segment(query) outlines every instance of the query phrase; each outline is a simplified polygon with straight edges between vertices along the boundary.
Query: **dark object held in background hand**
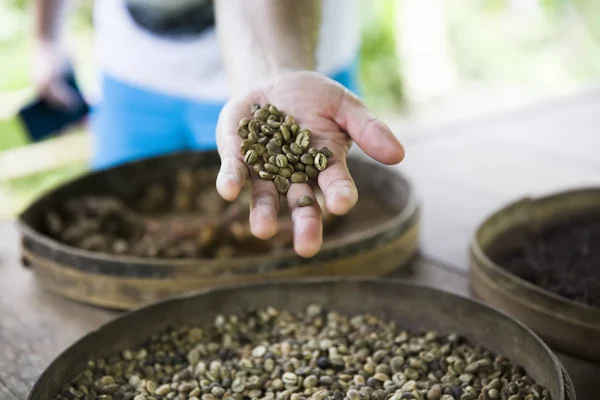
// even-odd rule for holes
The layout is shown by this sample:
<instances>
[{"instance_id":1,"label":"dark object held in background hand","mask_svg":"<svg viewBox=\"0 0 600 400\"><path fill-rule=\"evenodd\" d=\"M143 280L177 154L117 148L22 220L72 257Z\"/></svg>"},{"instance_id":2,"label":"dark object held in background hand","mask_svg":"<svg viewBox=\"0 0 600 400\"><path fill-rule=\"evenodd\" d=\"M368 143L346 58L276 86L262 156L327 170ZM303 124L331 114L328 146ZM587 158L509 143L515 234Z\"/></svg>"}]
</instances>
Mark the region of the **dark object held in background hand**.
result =
<instances>
[{"instance_id":1,"label":"dark object held in background hand","mask_svg":"<svg viewBox=\"0 0 600 400\"><path fill-rule=\"evenodd\" d=\"M76 108L69 110L60 109L52 106L44 100L39 98L24 107L20 110L18 115L31 142L38 142L54 134L58 133L69 126L79 122L88 114L90 109L88 104L83 97L76 82L75 77L71 71L65 75L64 80L74 91L79 101Z\"/></svg>"}]
</instances>

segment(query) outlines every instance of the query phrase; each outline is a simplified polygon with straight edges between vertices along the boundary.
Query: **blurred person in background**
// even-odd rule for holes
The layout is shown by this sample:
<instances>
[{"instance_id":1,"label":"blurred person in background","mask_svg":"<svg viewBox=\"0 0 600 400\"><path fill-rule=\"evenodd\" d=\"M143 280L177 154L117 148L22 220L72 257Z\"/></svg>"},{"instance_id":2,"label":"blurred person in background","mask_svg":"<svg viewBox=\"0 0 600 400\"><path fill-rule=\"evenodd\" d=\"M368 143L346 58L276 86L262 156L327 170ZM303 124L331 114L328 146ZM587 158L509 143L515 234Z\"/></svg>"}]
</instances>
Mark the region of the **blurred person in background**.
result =
<instances>
[{"instance_id":1,"label":"blurred person in background","mask_svg":"<svg viewBox=\"0 0 600 400\"><path fill-rule=\"evenodd\" d=\"M227 200L234 201L250 176L239 150L240 138L236 135L238 121L248 115L251 103L272 104L292 115L313 132L314 147L328 146L335 154L328 168L319 175L318 183L325 196L327 209L338 216L348 212L358 200L358 193L346 166L346 153L354 141L369 155L386 164L397 164L404 158L404 150L388 127L372 116L357 96L356 63L360 42L360 21L356 0L100 0L95 2L94 15L95 42L101 79L101 102L95 106L90 120L94 147L92 168L99 170L133 160L186 149L205 150L218 148L223 163L217 179L217 190ZM64 107L72 106L74 95L61 79L68 64L63 38L63 24L68 6L64 0L37 0L36 37L37 41L36 84L41 96L50 103ZM322 244L321 214L318 205L294 209L295 200L302 195L313 195L309 184L294 184L287 195L294 219L295 249L301 256L313 256ZM253 178L253 202L250 219L253 234L266 240L276 233L279 197L272 183Z\"/></svg>"}]
</instances>

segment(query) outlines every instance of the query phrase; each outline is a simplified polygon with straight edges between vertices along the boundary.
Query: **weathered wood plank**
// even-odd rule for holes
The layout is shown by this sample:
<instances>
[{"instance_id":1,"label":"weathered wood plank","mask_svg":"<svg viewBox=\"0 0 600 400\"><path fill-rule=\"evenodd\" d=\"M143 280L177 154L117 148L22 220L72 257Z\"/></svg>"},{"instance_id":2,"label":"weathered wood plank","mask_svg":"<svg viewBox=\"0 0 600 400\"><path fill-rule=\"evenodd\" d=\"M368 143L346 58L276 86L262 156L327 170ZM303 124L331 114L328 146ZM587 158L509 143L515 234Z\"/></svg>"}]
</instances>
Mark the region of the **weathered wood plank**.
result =
<instances>
[{"instance_id":1,"label":"weathered wood plank","mask_svg":"<svg viewBox=\"0 0 600 400\"><path fill-rule=\"evenodd\" d=\"M79 304L51 295L37 285L31 272L20 265L18 250L18 234L13 224L0 224L0 399L25 399L35 381L47 365L63 350L83 335L114 317L116 313Z\"/></svg>"}]
</instances>

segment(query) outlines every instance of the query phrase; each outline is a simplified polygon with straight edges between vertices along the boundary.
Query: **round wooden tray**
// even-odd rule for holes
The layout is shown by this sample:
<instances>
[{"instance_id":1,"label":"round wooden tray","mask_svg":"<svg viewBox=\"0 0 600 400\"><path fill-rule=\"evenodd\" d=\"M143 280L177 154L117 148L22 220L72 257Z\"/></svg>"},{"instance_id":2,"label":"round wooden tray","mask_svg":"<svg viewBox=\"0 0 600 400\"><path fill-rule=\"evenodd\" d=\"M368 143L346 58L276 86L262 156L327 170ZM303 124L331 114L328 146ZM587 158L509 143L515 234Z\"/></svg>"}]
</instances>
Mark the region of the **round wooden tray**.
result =
<instances>
[{"instance_id":1,"label":"round wooden tray","mask_svg":"<svg viewBox=\"0 0 600 400\"><path fill-rule=\"evenodd\" d=\"M520 320L535 331L550 344L563 351L585 358L600 361L600 309L565 298L526 281L507 271L492 261L491 255L506 251L514 247L528 236L575 217L600 213L600 188L569 191L536 199L527 198L511 204L493 214L482 223L477 230L471 246L471 259L470 278L472 290L477 297L505 311Z\"/></svg>"},{"instance_id":2,"label":"round wooden tray","mask_svg":"<svg viewBox=\"0 0 600 400\"><path fill-rule=\"evenodd\" d=\"M552 400L575 400L575 393L569 377L557 358L541 340L526 327L508 316L478 302L435 289L394 280L358 279L339 280L335 279L311 279L292 282L276 282L206 290L202 292L175 297L130 313L116 319L84 337L58 356L42 374L29 395L29 399L51 399L65 381L70 380L78 369L85 365L88 359L108 356L124 349L138 346L149 336L171 326L209 323L219 314L235 314L250 308L258 309L276 305L281 309L299 311L311 304L318 304L345 314L370 313L396 321L400 325L409 329L433 329L445 333L455 332L464 336L474 345L483 346L520 364L539 383L549 389ZM132 326L144 326L143 330L131 329Z\"/></svg>"},{"instance_id":3,"label":"round wooden tray","mask_svg":"<svg viewBox=\"0 0 600 400\"><path fill-rule=\"evenodd\" d=\"M159 259L112 255L87 251L63 244L44 234L42 229L45 213L68 199L85 195L111 194L127 200L150 182L171 176L184 167L195 170L210 169L216 175L220 159L216 152L185 152L140 161L81 177L58 188L36 200L18 219L22 235L22 252L25 265L30 266L44 286L56 293L82 302L118 309L129 309L182 292L223 285L307 276L384 276L408 262L417 251L420 208L411 184L402 176L389 168L359 159L349 159L349 168L359 189L360 199L355 208L336 225L335 231L326 236L322 250L313 259L300 258L290 249L276 255L268 254L227 259Z\"/></svg>"}]
</instances>

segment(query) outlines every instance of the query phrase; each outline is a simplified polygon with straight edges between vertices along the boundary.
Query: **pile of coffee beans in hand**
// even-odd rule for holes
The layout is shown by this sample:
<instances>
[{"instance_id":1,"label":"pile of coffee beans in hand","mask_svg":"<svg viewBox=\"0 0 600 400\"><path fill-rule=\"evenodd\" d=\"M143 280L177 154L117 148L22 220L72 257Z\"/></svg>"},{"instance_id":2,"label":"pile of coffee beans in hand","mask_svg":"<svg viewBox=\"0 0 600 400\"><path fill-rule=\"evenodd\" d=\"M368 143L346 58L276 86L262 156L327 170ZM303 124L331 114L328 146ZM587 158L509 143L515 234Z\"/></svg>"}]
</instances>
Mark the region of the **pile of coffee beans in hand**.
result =
<instances>
[{"instance_id":1,"label":"pile of coffee beans in hand","mask_svg":"<svg viewBox=\"0 0 600 400\"><path fill-rule=\"evenodd\" d=\"M393 322L368 314L347 316L312 305L298 314L271 308L249 311L241 315L218 315L210 325L187 327L175 327L151 336L140 348L123 350L120 354L92 360L69 382L63 385L55 400L338 400L550 400L549 391L535 382L523 369L504 357L471 345L457 334L442 334L432 331L416 333L401 329Z\"/></svg>"},{"instance_id":2,"label":"pile of coffee beans in hand","mask_svg":"<svg viewBox=\"0 0 600 400\"><path fill-rule=\"evenodd\" d=\"M286 195L292 183L305 183L318 177L319 173L327 168L328 160L334 155L326 146L321 149L310 147L311 141L311 130L300 127L292 115L284 116L274 105L268 104L261 106L255 103L251 108L252 118L243 118L239 123L238 134L243 140L241 144L241 152L244 156L244 160L262 180L272 180L278 192Z\"/></svg>"}]
</instances>

